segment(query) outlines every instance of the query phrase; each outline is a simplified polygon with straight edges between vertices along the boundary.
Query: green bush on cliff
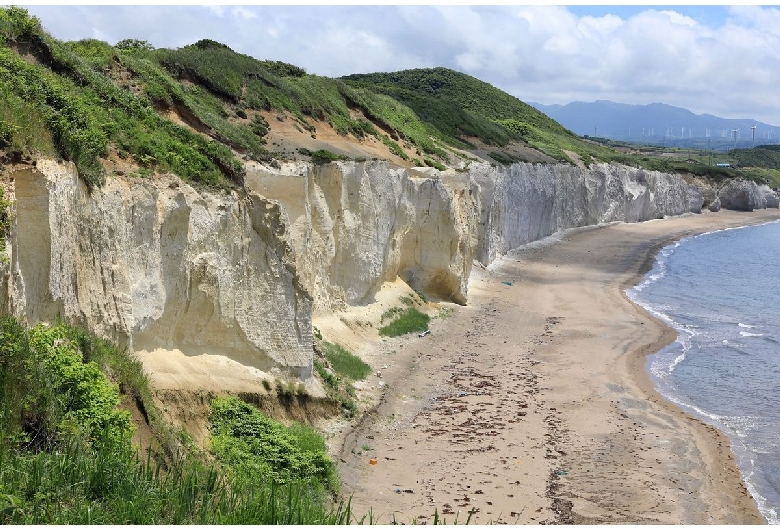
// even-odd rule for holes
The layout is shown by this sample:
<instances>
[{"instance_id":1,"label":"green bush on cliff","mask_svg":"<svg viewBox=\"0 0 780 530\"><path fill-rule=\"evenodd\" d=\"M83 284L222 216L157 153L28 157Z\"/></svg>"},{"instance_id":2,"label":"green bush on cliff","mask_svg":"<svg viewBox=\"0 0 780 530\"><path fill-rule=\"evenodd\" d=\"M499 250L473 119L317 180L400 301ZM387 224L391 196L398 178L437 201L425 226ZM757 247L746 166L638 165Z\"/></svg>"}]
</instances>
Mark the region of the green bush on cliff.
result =
<instances>
[{"instance_id":1,"label":"green bush on cliff","mask_svg":"<svg viewBox=\"0 0 780 530\"><path fill-rule=\"evenodd\" d=\"M83 355L73 338L72 329L61 324L53 326L39 325L27 332L13 320L5 318L0 324L0 385L4 389L2 431L22 430L22 446L50 450L71 436L82 436L92 444L104 436L112 443L127 443L133 431L129 413L117 409L120 400L118 386L110 383L95 362L83 362ZM26 392L10 394L7 389L21 389Z\"/></svg>"},{"instance_id":2,"label":"green bush on cliff","mask_svg":"<svg viewBox=\"0 0 780 530\"><path fill-rule=\"evenodd\" d=\"M371 372L371 367L361 359L344 348L341 345L323 341L321 347L326 358L335 372L354 381L365 379Z\"/></svg>"},{"instance_id":3,"label":"green bush on cliff","mask_svg":"<svg viewBox=\"0 0 780 530\"><path fill-rule=\"evenodd\" d=\"M327 455L327 449L321 437L309 427L301 425L289 428L267 417L254 407L234 397L214 398L211 404L210 420L211 432L211 447L219 462L227 466L230 473L242 481L253 482L259 477L264 477L279 485L298 480L312 480L311 484L315 489L321 485L332 492L339 487L334 464Z\"/></svg>"}]
</instances>

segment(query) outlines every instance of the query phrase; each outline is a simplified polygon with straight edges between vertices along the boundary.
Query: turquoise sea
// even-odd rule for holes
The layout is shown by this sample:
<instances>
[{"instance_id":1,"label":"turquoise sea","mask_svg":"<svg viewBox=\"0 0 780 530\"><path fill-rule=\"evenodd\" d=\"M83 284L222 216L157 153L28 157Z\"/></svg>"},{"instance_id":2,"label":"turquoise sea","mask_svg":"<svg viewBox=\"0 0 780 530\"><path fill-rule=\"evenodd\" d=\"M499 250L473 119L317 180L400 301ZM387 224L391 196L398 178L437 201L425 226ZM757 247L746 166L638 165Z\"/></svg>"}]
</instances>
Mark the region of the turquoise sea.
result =
<instances>
[{"instance_id":1,"label":"turquoise sea","mask_svg":"<svg viewBox=\"0 0 780 530\"><path fill-rule=\"evenodd\" d=\"M668 399L727 434L747 487L757 501L761 512L770 524L780 524L780 221L758 226L718 231L685 239L668 246L660 252L653 268L641 283L627 292L630 298L646 308L678 331L678 339L673 344L648 358L647 365L658 390Z\"/></svg>"}]
</instances>

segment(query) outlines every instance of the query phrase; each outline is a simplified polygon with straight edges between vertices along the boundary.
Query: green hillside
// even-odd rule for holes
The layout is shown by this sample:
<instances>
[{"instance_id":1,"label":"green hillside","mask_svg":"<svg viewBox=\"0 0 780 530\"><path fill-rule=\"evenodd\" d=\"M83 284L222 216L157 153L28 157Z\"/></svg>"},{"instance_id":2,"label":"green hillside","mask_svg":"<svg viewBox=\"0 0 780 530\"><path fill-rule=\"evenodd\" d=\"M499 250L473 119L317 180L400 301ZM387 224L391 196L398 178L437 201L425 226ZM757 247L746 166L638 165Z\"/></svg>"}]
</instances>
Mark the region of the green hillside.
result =
<instances>
[{"instance_id":1,"label":"green hillside","mask_svg":"<svg viewBox=\"0 0 780 530\"><path fill-rule=\"evenodd\" d=\"M427 125L434 135L450 145L468 149L476 139L490 146L505 147L512 142L521 142L559 161L572 162L571 156L564 151L576 152L587 164L595 159L601 161L628 161L627 157L616 151L581 139L550 118L515 97L471 76L444 68L409 70L391 73L356 74L341 78L351 86L386 95L407 106ZM501 151L497 150L497 159L501 159Z\"/></svg>"},{"instance_id":2,"label":"green hillside","mask_svg":"<svg viewBox=\"0 0 780 530\"><path fill-rule=\"evenodd\" d=\"M0 155L11 161L38 156L54 156L73 161L89 186L99 186L110 172L147 176L157 172L172 172L189 181L209 186L228 187L243 184L244 160L269 161L299 158L319 163L353 157L383 157L401 165L461 166L479 157L499 163L534 160L555 160L570 163L616 162L668 171L680 171L716 177L741 175L780 183L780 173L772 156L729 153L729 162L753 168L746 171L716 170L702 152L678 157L646 150L624 149L601 139L579 137L524 102L476 78L445 68L418 69L389 73L356 74L337 79L307 74L302 68L278 61L260 60L231 50L229 46L207 39L176 49L155 49L148 42L128 39L112 45L92 39L63 43L44 32L38 20L19 7L0 8L0 149ZM333 130L342 140L340 146L317 140L319 133ZM349 155L342 147L353 146Z\"/></svg>"},{"instance_id":3,"label":"green hillside","mask_svg":"<svg viewBox=\"0 0 780 530\"><path fill-rule=\"evenodd\" d=\"M372 137L393 157L408 164L449 165L458 158L467 159L477 143L497 162L510 162L524 159L507 148L513 145L527 146L558 160L571 161L569 152L577 153L587 164L593 160L624 160L621 153L581 139L521 101L473 77L442 68L382 74L358 75L335 79L307 74L303 69L282 62L256 59L233 51L226 45L207 39L176 49L155 49L147 42L129 39L112 45L92 39L64 43L43 32L39 21L20 8L0 8L0 73L5 81L0 87L0 149L18 156L55 155L75 162L82 177L92 186L100 185L114 166L132 163L140 176L159 171L176 173L184 179L212 186L229 186L242 183L244 159L267 161L313 154L305 148L296 153L276 151L267 145L268 132L276 127L275 119L292 119L295 128L314 138L319 129L330 127L347 140L357 143ZM328 152L314 160L329 160Z\"/></svg>"}]
</instances>

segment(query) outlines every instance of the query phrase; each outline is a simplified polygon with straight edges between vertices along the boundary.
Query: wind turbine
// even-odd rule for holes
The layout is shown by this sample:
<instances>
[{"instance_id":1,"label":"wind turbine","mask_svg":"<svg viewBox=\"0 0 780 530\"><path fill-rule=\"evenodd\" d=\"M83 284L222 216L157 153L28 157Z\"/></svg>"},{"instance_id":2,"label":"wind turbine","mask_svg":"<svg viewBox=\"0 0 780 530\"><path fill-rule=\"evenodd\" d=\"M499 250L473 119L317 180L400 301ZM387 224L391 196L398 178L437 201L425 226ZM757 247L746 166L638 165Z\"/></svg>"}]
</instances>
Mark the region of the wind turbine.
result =
<instances>
[{"instance_id":1,"label":"wind turbine","mask_svg":"<svg viewBox=\"0 0 780 530\"><path fill-rule=\"evenodd\" d=\"M755 131L757 127L758 126L754 125L751 127L752 131L752 140L753 148L755 145Z\"/></svg>"},{"instance_id":2,"label":"wind turbine","mask_svg":"<svg viewBox=\"0 0 780 530\"><path fill-rule=\"evenodd\" d=\"M736 148L737 136L739 129L733 129L732 131L734 142L734 148Z\"/></svg>"}]
</instances>

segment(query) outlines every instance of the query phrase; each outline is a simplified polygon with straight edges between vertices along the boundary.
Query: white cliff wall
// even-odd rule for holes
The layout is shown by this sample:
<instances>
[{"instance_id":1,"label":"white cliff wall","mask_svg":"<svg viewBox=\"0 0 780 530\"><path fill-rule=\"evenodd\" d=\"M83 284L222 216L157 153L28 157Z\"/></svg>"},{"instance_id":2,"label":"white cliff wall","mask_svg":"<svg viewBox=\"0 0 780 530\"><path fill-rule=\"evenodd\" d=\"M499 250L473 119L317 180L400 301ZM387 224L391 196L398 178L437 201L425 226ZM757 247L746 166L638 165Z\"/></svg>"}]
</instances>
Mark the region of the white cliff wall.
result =
<instances>
[{"instance_id":1,"label":"white cliff wall","mask_svg":"<svg viewBox=\"0 0 780 530\"><path fill-rule=\"evenodd\" d=\"M222 354L265 371L276 371L305 379L311 377L311 298L296 278L293 254L286 240L286 218L279 205L256 195L199 192L173 178L155 182L112 178L101 188L89 194L72 166L39 160L37 167L14 172L15 213L9 244L10 259L3 288L6 309L32 324L60 317L80 323L100 335L114 339L133 349L177 348L189 356L204 353Z\"/></svg>"},{"instance_id":2,"label":"white cliff wall","mask_svg":"<svg viewBox=\"0 0 780 530\"><path fill-rule=\"evenodd\" d=\"M288 176L280 176L277 172L257 168L247 172L247 185L255 191L279 201L288 213L298 273L302 283L313 295L316 311L327 311L370 302L383 283L400 277L412 286L446 300L465 303L467 284L475 249L479 207L477 187L467 176L457 175L444 179L436 172L425 174L390 168L386 162L340 163L319 166L293 166L287 169Z\"/></svg>"},{"instance_id":3,"label":"white cliff wall","mask_svg":"<svg viewBox=\"0 0 780 530\"><path fill-rule=\"evenodd\" d=\"M599 165L585 171L574 167L519 164L506 168L474 163L468 172L393 169L385 162L342 162L321 166L298 163L272 169L253 164L247 173L247 192L199 192L174 177L153 180L113 178L90 195L71 166L40 160L36 167L14 172L15 214L0 296L6 310L33 323L53 320L58 315L137 350L177 349L188 355L219 354L265 371L309 379L312 368L311 314L369 303L384 282L402 278L415 288L445 300L466 303L469 274L474 258L486 264L505 252L563 229L615 221L633 222L700 210L704 198L679 177L618 166Z\"/></svg>"},{"instance_id":4,"label":"white cliff wall","mask_svg":"<svg viewBox=\"0 0 780 530\"><path fill-rule=\"evenodd\" d=\"M696 188L677 176L616 165L600 164L584 169L566 165L545 165L520 163L510 167L472 166L471 176L480 185L483 208L481 212L479 242L475 257L484 264L489 264L498 256L514 248L543 238L563 229L593 225L615 221L636 222L691 212L700 213L703 197Z\"/></svg>"}]
</instances>

